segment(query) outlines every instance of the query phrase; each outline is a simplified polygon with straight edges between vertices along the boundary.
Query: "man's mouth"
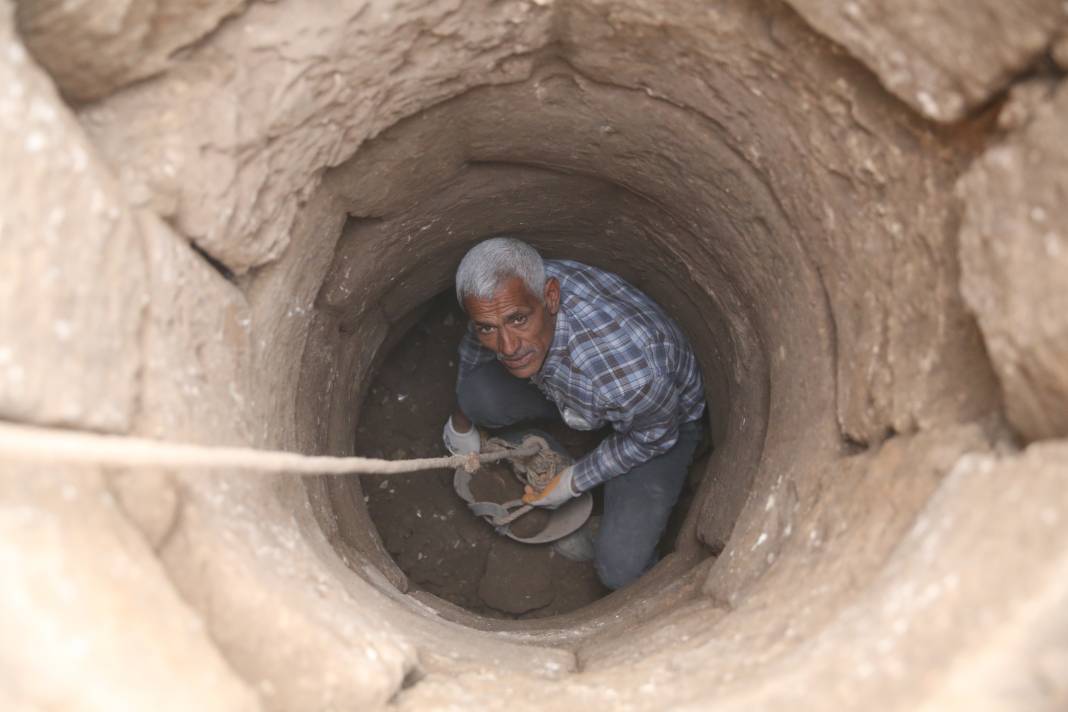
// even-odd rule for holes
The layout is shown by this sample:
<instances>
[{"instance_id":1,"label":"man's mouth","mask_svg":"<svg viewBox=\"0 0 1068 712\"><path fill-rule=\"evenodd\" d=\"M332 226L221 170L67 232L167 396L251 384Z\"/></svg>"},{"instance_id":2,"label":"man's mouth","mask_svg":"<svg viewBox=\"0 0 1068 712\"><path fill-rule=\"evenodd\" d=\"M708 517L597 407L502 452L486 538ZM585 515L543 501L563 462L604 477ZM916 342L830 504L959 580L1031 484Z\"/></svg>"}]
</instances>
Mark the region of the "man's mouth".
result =
<instances>
[{"instance_id":1,"label":"man's mouth","mask_svg":"<svg viewBox=\"0 0 1068 712\"><path fill-rule=\"evenodd\" d=\"M533 358L536 352L535 350L531 350L514 357L505 357L500 359L507 368L514 370L522 367L528 365Z\"/></svg>"}]
</instances>

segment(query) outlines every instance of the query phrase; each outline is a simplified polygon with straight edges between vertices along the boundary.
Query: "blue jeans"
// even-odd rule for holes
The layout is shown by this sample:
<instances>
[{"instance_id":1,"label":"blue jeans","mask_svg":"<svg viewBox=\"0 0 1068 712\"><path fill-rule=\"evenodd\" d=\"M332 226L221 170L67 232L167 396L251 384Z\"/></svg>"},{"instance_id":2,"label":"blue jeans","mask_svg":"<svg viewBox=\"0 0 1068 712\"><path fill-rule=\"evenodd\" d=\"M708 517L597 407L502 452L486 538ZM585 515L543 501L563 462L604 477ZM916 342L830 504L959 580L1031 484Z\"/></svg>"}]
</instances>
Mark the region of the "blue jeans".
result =
<instances>
[{"instance_id":1,"label":"blue jeans","mask_svg":"<svg viewBox=\"0 0 1068 712\"><path fill-rule=\"evenodd\" d=\"M610 589L618 589L636 579L657 562L656 547L681 492L692 457L701 437L699 421L693 421L680 426L677 443L666 452L604 483L604 510L599 534L595 543L595 568L602 583ZM560 419L559 411L532 383L509 375L498 362L489 362L478 367L462 380L457 392L458 404L464 414L481 428L498 429L531 420Z\"/></svg>"}]
</instances>

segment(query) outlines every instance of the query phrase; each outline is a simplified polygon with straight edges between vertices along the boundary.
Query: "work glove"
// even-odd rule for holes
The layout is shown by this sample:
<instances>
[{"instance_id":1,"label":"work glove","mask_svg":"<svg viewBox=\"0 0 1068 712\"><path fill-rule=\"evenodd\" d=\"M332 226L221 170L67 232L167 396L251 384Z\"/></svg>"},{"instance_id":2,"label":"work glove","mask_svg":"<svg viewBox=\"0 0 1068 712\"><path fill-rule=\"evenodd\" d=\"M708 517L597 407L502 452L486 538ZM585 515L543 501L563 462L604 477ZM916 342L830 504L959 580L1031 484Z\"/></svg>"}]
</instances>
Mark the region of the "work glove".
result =
<instances>
[{"instance_id":1,"label":"work glove","mask_svg":"<svg viewBox=\"0 0 1068 712\"><path fill-rule=\"evenodd\" d=\"M472 453L480 453L481 439L479 431L477 427L473 425L467 433L459 433L454 429L451 416L445 426L443 433L443 438L444 444L447 450L454 455L466 455Z\"/></svg>"},{"instance_id":2,"label":"work glove","mask_svg":"<svg viewBox=\"0 0 1068 712\"><path fill-rule=\"evenodd\" d=\"M531 485L526 485L522 502L535 506L550 509L555 509L578 495L573 489L573 467L567 467L554 476L542 490L536 492Z\"/></svg>"}]
</instances>

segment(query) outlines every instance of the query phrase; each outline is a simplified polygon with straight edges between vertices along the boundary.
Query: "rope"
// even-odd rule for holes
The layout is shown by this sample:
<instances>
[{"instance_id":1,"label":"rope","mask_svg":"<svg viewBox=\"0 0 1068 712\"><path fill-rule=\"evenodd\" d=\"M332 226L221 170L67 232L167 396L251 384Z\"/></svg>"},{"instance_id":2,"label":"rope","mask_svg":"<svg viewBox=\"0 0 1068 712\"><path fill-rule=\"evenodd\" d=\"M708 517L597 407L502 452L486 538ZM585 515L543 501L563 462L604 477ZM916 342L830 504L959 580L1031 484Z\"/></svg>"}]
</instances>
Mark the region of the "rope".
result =
<instances>
[{"instance_id":1,"label":"rope","mask_svg":"<svg viewBox=\"0 0 1068 712\"><path fill-rule=\"evenodd\" d=\"M229 468L271 473L307 475L378 474L383 475L407 473L425 470L463 467L472 473L481 464L508 458L529 457L541 449L535 446L500 452L392 461L358 457L311 456L285 451L270 451L239 447L206 446L167 442L121 435L109 435L6 423L0 423L0 459L36 464L65 465L91 465L114 467L207 468Z\"/></svg>"}]
</instances>

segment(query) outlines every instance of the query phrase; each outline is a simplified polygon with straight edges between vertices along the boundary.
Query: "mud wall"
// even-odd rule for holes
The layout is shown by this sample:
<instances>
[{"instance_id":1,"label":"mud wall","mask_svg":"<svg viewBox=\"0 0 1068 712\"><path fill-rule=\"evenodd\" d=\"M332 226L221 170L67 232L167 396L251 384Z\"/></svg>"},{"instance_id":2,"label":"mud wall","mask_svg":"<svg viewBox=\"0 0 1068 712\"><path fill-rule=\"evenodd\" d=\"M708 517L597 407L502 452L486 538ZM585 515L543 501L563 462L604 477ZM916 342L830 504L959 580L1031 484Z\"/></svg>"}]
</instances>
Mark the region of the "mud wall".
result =
<instances>
[{"instance_id":1,"label":"mud wall","mask_svg":"<svg viewBox=\"0 0 1068 712\"><path fill-rule=\"evenodd\" d=\"M553 255L569 254L623 272L677 314L701 354L717 447L676 552L635 585L579 612L537 623L490 623L413 592L377 541L356 482L205 472L4 469L0 484L0 700L10 707L268 709L479 706L771 709L802 698L813 709L1059 708L1068 696L1068 561L1068 419L1068 202L1066 11L1061 3L790 2L334 2L68 3L0 2L0 143L5 197L0 203L0 414L5 420L209 444L240 444L338 454L349 452L367 375L422 302L445 287L464 248L489 233L518 233Z\"/></svg>"}]
</instances>

